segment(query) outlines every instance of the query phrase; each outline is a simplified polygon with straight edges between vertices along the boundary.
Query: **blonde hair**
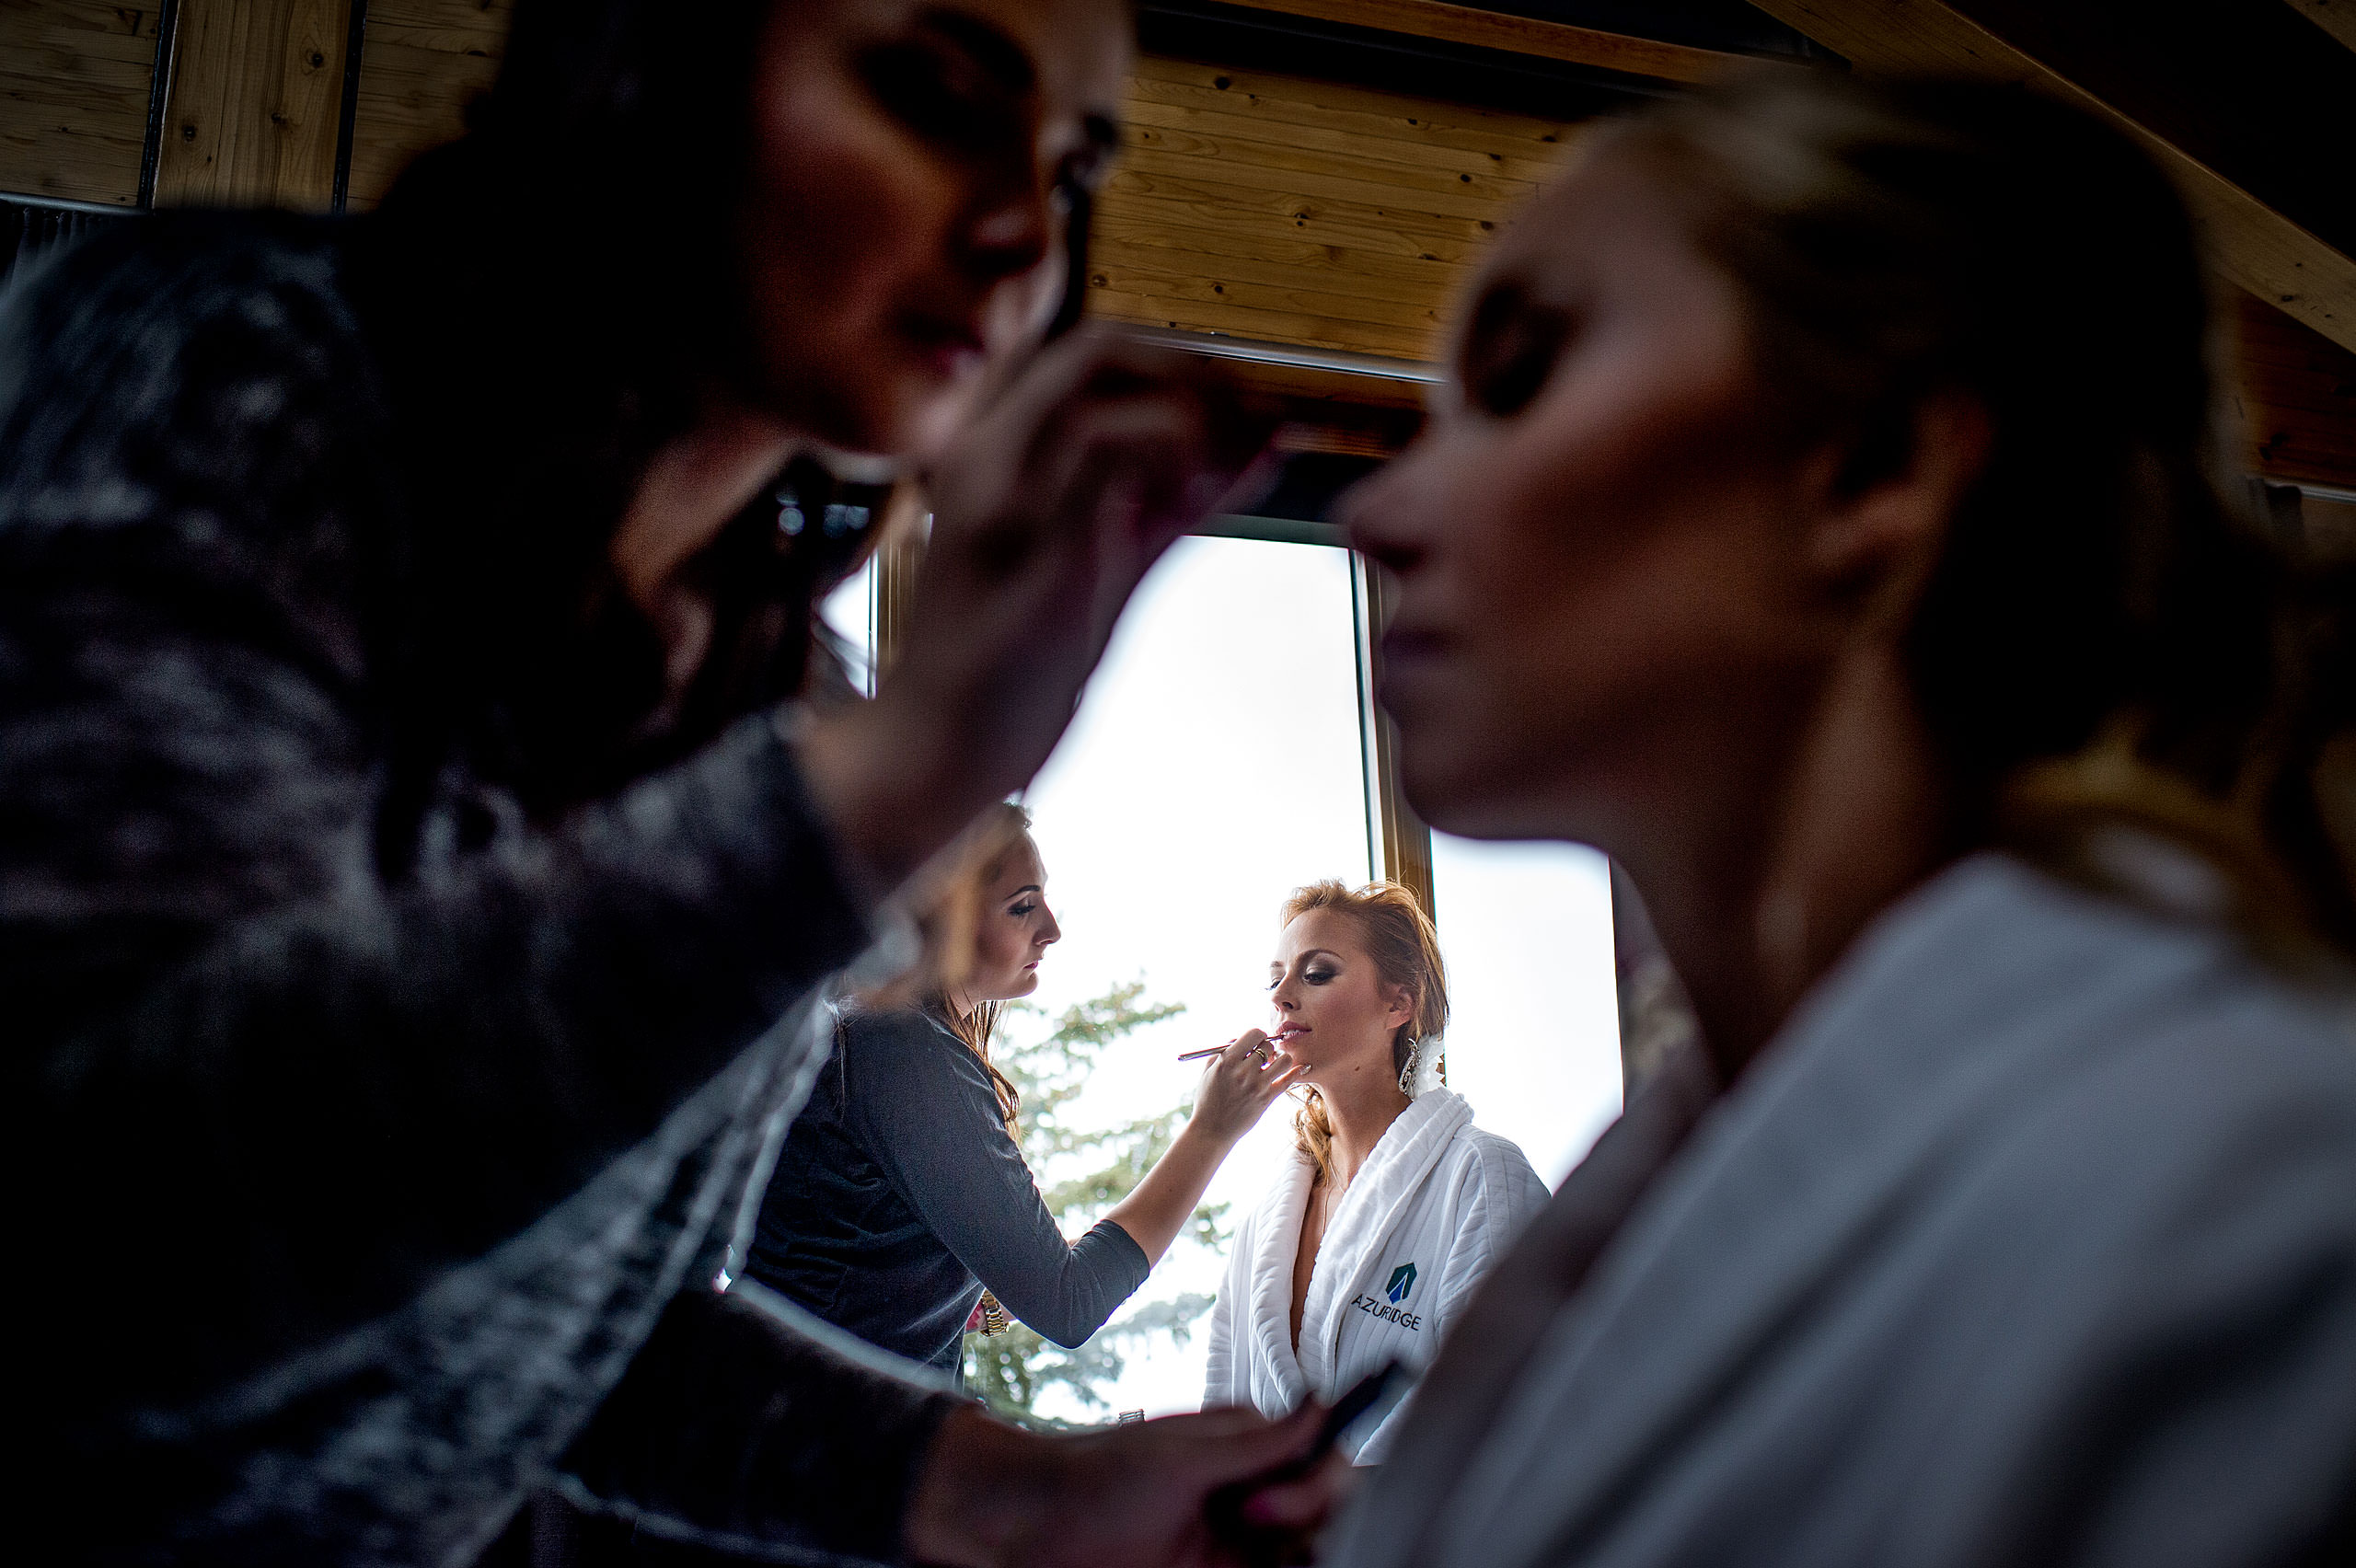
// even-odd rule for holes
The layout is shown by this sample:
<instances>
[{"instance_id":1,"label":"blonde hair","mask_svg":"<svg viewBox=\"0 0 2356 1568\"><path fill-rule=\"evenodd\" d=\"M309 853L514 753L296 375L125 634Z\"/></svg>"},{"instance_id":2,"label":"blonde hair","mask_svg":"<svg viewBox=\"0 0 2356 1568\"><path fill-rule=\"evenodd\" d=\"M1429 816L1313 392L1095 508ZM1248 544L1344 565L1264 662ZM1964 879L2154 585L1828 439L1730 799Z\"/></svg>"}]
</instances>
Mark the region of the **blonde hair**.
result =
<instances>
[{"instance_id":1,"label":"blonde hair","mask_svg":"<svg viewBox=\"0 0 2356 1568\"><path fill-rule=\"evenodd\" d=\"M999 802L987 809L962 834L912 914L921 940L921 957L907 974L860 998L865 1007L879 1009L917 1008L932 1015L972 1051L988 1074L1010 1134L1016 1133L1019 1090L991 1059L991 1045L1003 1004L988 999L960 1014L949 997L971 976L976 962L977 934L990 887L1018 847L1036 848L1030 836L1032 821L1026 810L1011 802Z\"/></svg>"},{"instance_id":2,"label":"blonde hair","mask_svg":"<svg viewBox=\"0 0 2356 1568\"><path fill-rule=\"evenodd\" d=\"M1977 398L1994 427L1989 462L1962 502L1905 642L1912 686L1956 786L1963 838L2010 847L2065 874L2105 884L2094 848L2110 825L2132 825L2189 848L2224 875L2230 922L2274 951L2356 947L2356 585L2260 525L2231 469L2211 289L2186 203L2146 151L2084 111L2006 85L1892 80L1787 70L1727 80L1653 110L1599 140L1597 152L1648 163L1690 217L1693 237L1741 294L1754 355L1796 436L1846 438L1854 488L1897 471L1910 455L1915 409L1945 389ZM2054 284L2055 278L2102 277L2096 294Z\"/></svg>"},{"instance_id":3,"label":"blonde hair","mask_svg":"<svg viewBox=\"0 0 2356 1568\"><path fill-rule=\"evenodd\" d=\"M1383 985L1403 989L1412 999L1412 1017L1393 1032L1392 1070L1403 1074L1411 1054L1420 1043L1436 1041L1444 1033L1449 1014L1445 968L1434 925L1410 890L1396 882L1380 880L1353 890L1335 879L1327 879L1296 889L1281 907L1280 928L1307 913L1327 909L1346 916L1358 927L1369 957ZM1314 1164L1319 1181L1331 1179L1334 1129L1322 1099L1314 1088L1309 1088L1295 1120L1298 1149Z\"/></svg>"}]
</instances>

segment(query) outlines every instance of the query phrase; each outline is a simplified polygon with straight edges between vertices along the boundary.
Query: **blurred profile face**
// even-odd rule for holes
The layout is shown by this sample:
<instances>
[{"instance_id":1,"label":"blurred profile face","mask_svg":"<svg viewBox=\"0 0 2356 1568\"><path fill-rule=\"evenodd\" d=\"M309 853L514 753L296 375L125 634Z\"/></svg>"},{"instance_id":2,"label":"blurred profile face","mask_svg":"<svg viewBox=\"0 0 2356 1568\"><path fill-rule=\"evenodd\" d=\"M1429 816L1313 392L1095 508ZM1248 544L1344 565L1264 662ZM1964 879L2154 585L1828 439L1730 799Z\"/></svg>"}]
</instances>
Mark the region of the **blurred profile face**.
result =
<instances>
[{"instance_id":1,"label":"blurred profile face","mask_svg":"<svg viewBox=\"0 0 2356 1568\"><path fill-rule=\"evenodd\" d=\"M1072 189L1092 186L1112 149L1132 37L1122 0L781 0L764 27L756 73L753 167L738 232L763 400L820 440L848 451L920 455L937 446L964 418L989 372L1034 345L1064 290L1066 208Z\"/></svg>"},{"instance_id":2,"label":"blurred profile face","mask_svg":"<svg viewBox=\"0 0 2356 1568\"><path fill-rule=\"evenodd\" d=\"M1315 909L1297 917L1283 928L1269 971L1273 1020L1270 1039L1311 1067L1299 1080L1331 1090L1369 1073L1396 1082L1391 1044L1398 1028L1411 1020L1414 1013L1403 988L1385 983L1366 948L1356 919L1333 909Z\"/></svg>"},{"instance_id":3,"label":"blurred profile face","mask_svg":"<svg viewBox=\"0 0 2356 1568\"><path fill-rule=\"evenodd\" d=\"M972 971L964 990L969 1002L1012 999L1031 994L1037 987L1039 965L1046 948L1060 940L1060 929L1045 898L1045 873L1035 847L1026 836L1018 841L988 880L976 932Z\"/></svg>"},{"instance_id":4,"label":"blurred profile face","mask_svg":"<svg viewBox=\"0 0 2356 1568\"><path fill-rule=\"evenodd\" d=\"M1737 290L1691 243L1673 202L1634 157L1605 151L1544 192L1497 246L1462 313L1448 387L1414 445L1344 501L1355 542L1396 574L1398 604L1381 649L1380 698L1399 723L1405 791L1432 825L1474 836L1565 836L1614 847L1630 814L1706 778L1723 778L1796 721L1808 680L1830 652L1829 626L1803 569L1800 464L1789 440L1777 438L1749 352Z\"/></svg>"}]
</instances>

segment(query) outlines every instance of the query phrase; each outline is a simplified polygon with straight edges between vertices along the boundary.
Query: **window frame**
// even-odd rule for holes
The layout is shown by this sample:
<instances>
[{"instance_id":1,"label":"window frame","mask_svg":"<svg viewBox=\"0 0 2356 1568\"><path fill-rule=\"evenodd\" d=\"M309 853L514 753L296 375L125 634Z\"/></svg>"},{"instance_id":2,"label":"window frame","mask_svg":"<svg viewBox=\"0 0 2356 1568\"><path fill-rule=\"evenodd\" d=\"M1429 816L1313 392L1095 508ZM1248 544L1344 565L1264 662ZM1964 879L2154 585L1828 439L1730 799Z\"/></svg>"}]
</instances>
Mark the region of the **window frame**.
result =
<instances>
[{"instance_id":1,"label":"window frame","mask_svg":"<svg viewBox=\"0 0 2356 1568\"><path fill-rule=\"evenodd\" d=\"M1393 601L1386 577L1359 552L1349 550L1356 681L1369 877L1394 881L1408 888L1428 916L1437 919L1430 832L1406 801L1400 784L1396 728L1376 700L1375 671L1380 638ZM923 555L924 529L919 519L909 518L889 525L877 557L875 585L871 600L871 642L876 680L889 669L907 630L916 570ZM1331 523L1244 513L1217 514L1189 533L1196 536L1232 538L1348 549L1346 530Z\"/></svg>"}]
</instances>

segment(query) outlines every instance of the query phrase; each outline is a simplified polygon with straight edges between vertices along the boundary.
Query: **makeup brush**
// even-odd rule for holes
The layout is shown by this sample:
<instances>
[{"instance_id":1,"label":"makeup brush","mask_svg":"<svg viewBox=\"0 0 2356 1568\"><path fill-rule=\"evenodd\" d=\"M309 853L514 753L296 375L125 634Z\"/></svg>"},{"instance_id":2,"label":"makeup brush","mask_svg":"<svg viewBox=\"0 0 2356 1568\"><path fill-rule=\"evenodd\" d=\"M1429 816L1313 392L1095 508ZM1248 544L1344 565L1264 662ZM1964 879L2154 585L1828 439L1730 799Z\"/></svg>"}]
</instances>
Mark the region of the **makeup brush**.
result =
<instances>
[{"instance_id":1,"label":"makeup brush","mask_svg":"<svg viewBox=\"0 0 2356 1568\"><path fill-rule=\"evenodd\" d=\"M1228 1046L1205 1048L1182 1054L1175 1059L1182 1062L1202 1059L1221 1055ZM1271 1039L1264 1039L1262 1045L1254 1049L1270 1049L1276 1043Z\"/></svg>"}]
</instances>

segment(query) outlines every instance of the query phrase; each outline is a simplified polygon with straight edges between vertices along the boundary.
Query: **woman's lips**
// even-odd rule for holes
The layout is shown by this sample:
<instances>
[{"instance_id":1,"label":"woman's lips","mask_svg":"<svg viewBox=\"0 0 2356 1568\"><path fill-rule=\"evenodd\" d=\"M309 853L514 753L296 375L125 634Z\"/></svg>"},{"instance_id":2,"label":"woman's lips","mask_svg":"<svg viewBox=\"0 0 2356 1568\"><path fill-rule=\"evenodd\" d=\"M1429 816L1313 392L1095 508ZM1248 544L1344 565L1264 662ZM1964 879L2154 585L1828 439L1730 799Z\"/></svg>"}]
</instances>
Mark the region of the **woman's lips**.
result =
<instances>
[{"instance_id":1,"label":"woman's lips","mask_svg":"<svg viewBox=\"0 0 2356 1568\"><path fill-rule=\"evenodd\" d=\"M1307 1026L1294 1025L1287 1025L1267 1037L1272 1043L1282 1044L1293 1039L1305 1035L1311 1032Z\"/></svg>"},{"instance_id":2,"label":"woman's lips","mask_svg":"<svg viewBox=\"0 0 2356 1568\"><path fill-rule=\"evenodd\" d=\"M1380 646L1375 696L1381 706L1399 718L1402 708L1414 705L1418 693L1428 695L1434 683L1447 679L1447 640L1434 634L1394 628L1384 636Z\"/></svg>"},{"instance_id":3,"label":"woman's lips","mask_svg":"<svg viewBox=\"0 0 2356 1568\"><path fill-rule=\"evenodd\" d=\"M1428 662L1441 651L1442 640L1436 633L1393 625L1380 640L1380 653L1385 665L1403 664L1410 665Z\"/></svg>"},{"instance_id":4,"label":"woman's lips","mask_svg":"<svg viewBox=\"0 0 2356 1568\"><path fill-rule=\"evenodd\" d=\"M987 356L987 345L979 329L971 324L928 317L912 317L906 322L903 330L927 365L941 375L957 379L978 369Z\"/></svg>"}]
</instances>

